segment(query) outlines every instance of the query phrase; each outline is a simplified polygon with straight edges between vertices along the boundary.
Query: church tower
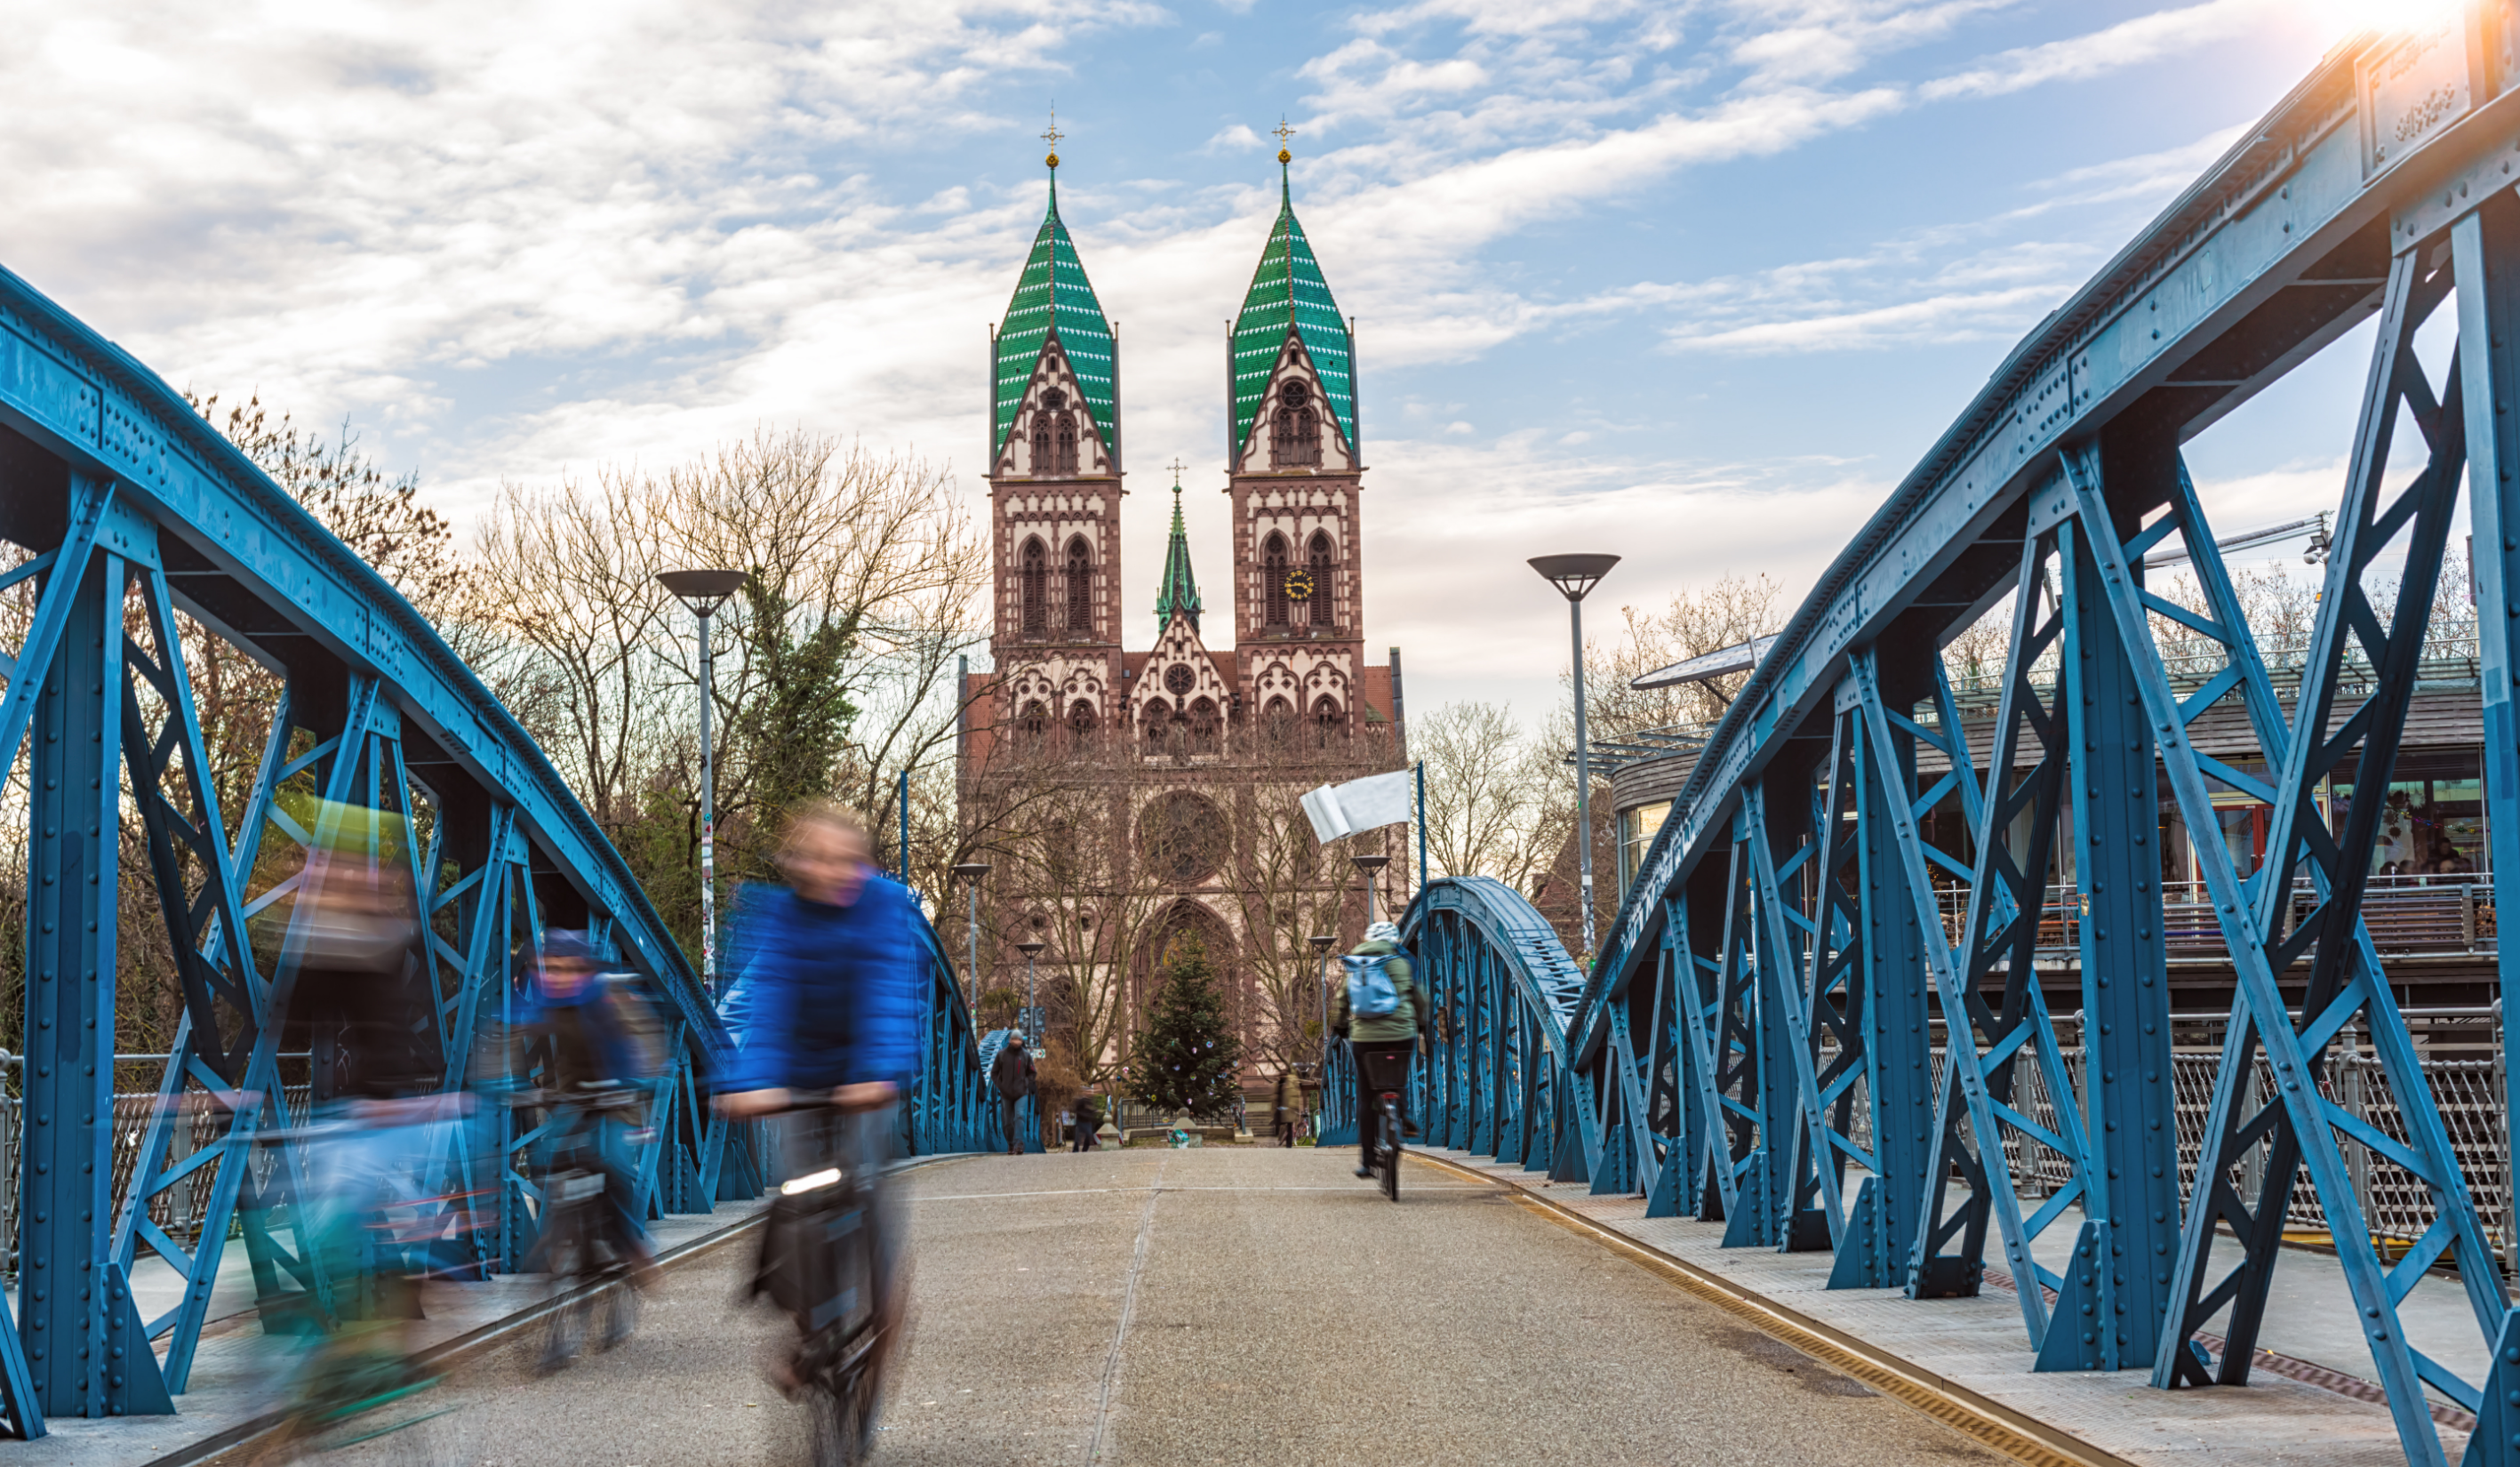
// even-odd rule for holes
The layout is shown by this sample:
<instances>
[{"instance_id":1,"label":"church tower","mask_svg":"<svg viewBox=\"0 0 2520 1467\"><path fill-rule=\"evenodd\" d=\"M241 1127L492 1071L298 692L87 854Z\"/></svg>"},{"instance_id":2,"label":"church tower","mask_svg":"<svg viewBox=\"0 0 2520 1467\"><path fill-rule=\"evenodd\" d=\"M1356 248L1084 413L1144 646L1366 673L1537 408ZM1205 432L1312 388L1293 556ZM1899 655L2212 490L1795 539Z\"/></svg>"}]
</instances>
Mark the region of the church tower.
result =
<instances>
[{"instance_id":1,"label":"church tower","mask_svg":"<svg viewBox=\"0 0 2520 1467\"><path fill-rule=\"evenodd\" d=\"M1048 209L1002 324L992 330L990 343L991 530L995 575L994 658L1002 679L999 708L1035 731L1058 722L1082 732L1112 727L1121 678L1119 512L1123 486L1116 332L1108 324L1058 212L1053 151Z\"/></svg>"},{"instance_id":2,"label":"church tower","mask_svg":"<svg viewBox=\"0 0 2520 1467\"><path fill-rule=\"evenodd\" d=\"M1360 513L1361 472L1352 328L1340 314L1291 205L1288 153L1282 148L1282 208L1229 337L1228 490L1232 503L1238 673L1242 707L1262 724L1303 719L1326 736L1345 739L1389 716L1365 702Z\"/></svg>"}]
</instances>

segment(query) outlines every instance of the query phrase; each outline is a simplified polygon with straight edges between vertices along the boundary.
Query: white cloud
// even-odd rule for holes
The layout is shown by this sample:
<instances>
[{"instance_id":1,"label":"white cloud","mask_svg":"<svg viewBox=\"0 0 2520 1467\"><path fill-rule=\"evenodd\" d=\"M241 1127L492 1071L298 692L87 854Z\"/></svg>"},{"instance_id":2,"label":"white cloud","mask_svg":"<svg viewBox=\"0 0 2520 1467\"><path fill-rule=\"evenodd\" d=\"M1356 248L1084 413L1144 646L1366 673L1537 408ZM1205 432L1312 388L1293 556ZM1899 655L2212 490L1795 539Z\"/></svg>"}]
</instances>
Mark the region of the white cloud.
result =
<instances>
[{"instance_id":1,"label":"white cloud","mask_svg":"<svg viewBox=\"0 0 2520 1467\"><path fill-rule=\"evenodd\" d=\"M1264 146L1259 135L1248 124L1235 123L1220 130L1210 137L1201 150L1209 154L1252 151Z\"/></svg>"},{"instance_id":2,"label":"white cloud","mask_svg":"<svg viewBox=\"0 0 2520 1467\"><path fill-rule=\"evenodd\" d=\"M2286 0L2207 0L2204 4L2157 12L2084 35L2005 52L1968 70L1925 83L1920 92L1929 99L2000 95L2052 82L2085 80L2114 69L2149 62L2205 43L2239 35L2280 11Z\"/></svg>"}]
</instances>

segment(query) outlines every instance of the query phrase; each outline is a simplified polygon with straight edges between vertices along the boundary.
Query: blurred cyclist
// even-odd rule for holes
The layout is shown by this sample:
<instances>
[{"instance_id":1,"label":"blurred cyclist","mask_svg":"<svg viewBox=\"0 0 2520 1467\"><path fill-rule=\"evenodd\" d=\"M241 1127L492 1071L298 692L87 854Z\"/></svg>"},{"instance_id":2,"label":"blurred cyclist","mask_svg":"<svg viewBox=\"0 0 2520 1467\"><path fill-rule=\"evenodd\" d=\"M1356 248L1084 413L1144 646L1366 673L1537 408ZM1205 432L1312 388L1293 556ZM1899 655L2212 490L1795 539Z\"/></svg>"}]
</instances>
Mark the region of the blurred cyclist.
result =
<instances>
[{"instance_id":1,"label":"blurred cyclist","mask_svg":"<svg viewBox=\"0 0 2520 1467\"><path fill-rule=\"evenodd\" d=\"M856 1173L873 1195L869 1211L878 1275L875 1321L889 1342L901 1315L900 1230L879 1181L890 1153L899 1096L918 1066L919 973L909 891L877 870L867 830L854 814L819 801L792 815L780 859L789 890L754 893L744 906L752 925L742 943L749 956L728 1013L739 1050L718 1104L737 1118L784 1113L780 1150L787 1177L804 1177L835 1164ZM796 1378L790 1363L777 1383L792 1388ZM756 1278L755 1293L773 1291L775 1279ZM799 1335L812 1333L812 1320L799 1311Z\"/></svg>"},{"instance_id":2,"label":"blurred cyclist","mask_svg":"<svg viewBox=\"0 0 2520 1467\"><path fill-rule=\"evenodd\" d=\"M464 1097L443 1094L444 1068L419 948L422 933L408 830L398 814L350 804L315 801L292 812L313 835L297 882L275 990L284 1049L310 1048L315 1058L310 1123L271 1127L258 1141L296 1148L303 1163L303 1194L292 1199L286 1183L258 1190L249 1206L270 1211L294 1202L287 1225L315 1260L325 1288L289 1289L267 1282L261 1300L268 1331L316 1337L291 1372L285 1449L404 1394L416 1377L408 1356L408 1326L420 1316L420 1288L435 1251L460 1259L462 1235L477 1216L440 1161ZM289 1167L274 1165L275 1183L291 1175Z\"/></svg>"},{"instance_id":3,"label":"blurred cyclist","mask_svg":"<svg viewBox=\"0 0 2520 1467\"><path fill-rule=\"evenodd\" d=\"M1332 1033L1348 1038L1355 1052L1360 1161L1356 1175L1371 1178L1378 1129L1377 1096L1369 1083L1365 1052L1373 1051L1406 1057L1431 1028L1431 1005L1415 982L1412 966L1398 944L1399 931L1393 924L1378 921L1369 926L1364 940L1349 956L1347 981L1336 989L1330 1017ZM1416 1127L1403 1112L1404 1135L1414 1135Z\"/></svg>"},{"instance_id":4,"label":"blurred cyclist","mask_svg":"<svg viewBox=\"0 0 2520 1467\"><path fill-rule=\"evenodd\" d=\"M567 1214L564 1238L547 1224L536 1249L542 1270L582 1283L621 1277L640 1289L652 1283L653 1271L630 1152L643 1137L648 1091L664 1068L662 1026L631 974L604 973L589 933L552 928L546 932L541 958L529 981L523 1027L529 1042L544 1055L543 1082L536 1098L548 1115L543 1151L547 1215ZM628 1330L628 1300L614 1297L604 1346L615 1345ZM553 1188L572 1188L581 1183L602 1188L598 1198L554 1198Z\"/></svg>"}]
</instances>

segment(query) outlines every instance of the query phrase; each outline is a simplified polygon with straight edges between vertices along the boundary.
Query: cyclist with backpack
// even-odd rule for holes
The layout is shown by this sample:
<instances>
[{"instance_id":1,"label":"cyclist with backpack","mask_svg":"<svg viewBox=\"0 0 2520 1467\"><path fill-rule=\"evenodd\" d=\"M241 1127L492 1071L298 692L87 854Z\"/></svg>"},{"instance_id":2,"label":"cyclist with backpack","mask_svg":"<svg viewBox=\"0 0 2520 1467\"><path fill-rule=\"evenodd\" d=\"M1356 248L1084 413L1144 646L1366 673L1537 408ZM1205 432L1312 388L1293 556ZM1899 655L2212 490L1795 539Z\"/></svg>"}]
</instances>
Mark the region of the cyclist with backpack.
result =
<instances>
[{"instance_id":1,"label":"cyclist with backpack","mask_svg":"<svg viewBox=\"0 0 2520 1467\"><path fill-rule=\"evenodd\" d=\"M1374 1067L1368 1057L1390 1056L1393 1063L1404 1063L1432 1025L1432 1009L1415 981L1413 967L1398 945L1399 930L1391 923L1378 921L1368 926L1365 939L1344 961L1347 981L1337 989L1330 1016L1332 1032L1349 1040L1356 1062L1360 1163L1355 1175L1371 1179L1378 1130L1376 1095L1368 1079ZM1414 1134L1414 1125L1404 1118L1404 1134Z\"/></svg>"}]
</instances>

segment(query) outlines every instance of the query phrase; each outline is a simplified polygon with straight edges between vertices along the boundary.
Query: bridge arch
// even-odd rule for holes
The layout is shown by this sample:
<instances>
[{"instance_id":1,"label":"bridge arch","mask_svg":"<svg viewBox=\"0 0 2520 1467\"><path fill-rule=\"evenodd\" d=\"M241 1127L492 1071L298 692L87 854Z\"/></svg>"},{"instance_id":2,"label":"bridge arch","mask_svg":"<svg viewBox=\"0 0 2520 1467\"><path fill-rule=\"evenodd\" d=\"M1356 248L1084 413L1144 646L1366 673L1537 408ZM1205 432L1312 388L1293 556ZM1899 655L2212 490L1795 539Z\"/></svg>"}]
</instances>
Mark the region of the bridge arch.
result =
<instances>
[{"instance_id":1,"label":"bridge arch","mask_svg":"<svg viewBox=\"0 0 2520 1467\"><path fill-rule=\"evenodd\" d=\"M436 1002L426 1049L457 1087L547 927L583 927L663 999L670 1060L638 1169L641 1205L652 1215L759 1194L772 1165L706 1104L728 1041L707 992L620 856L522 727L405 599L143 366L9 272L0 269L0 540L13 552L0 582L32 594L28 630L0 660L0 745L37 794L29 849L28 1030L41 1035L24 1068L20 1323L0 1322L0 1408L19 1437L42 1435L46 1416L162 1413L185 1388L225 1250L245 1247L264 1287L303 1291L317 1318L337 1318L320 1251L291 1231L288 1180L300 1173L277 1047L293 995L274 954L290 942L292 848L326 839L325 824L362 806L401 817L422 838L401 843L428 934L408 972ZM127 781L182 992L181 1024L145 1127L119 1124L113 1104L117 894ZM435 1164L445 1199L433 1234L448 1264L484 1273L517 1267L531 1245L535 1178L521 1162L530 1129L501 1106L452 1132ZM921 1072L903 1109L897 1144L906 1151L986 1148L995 1137L972 1023L944 949L922 920L916 936L926 960ZM270 740L243 802L221 802L187 665L199 637L215 637L282 681ZM152 1254L188 1281L175 1308L144 1319L128 1286L134 1265ZM277 1145L283 1164L260 1173L243 1161L256 1144Z\"/></svg>"}]
</instances>

